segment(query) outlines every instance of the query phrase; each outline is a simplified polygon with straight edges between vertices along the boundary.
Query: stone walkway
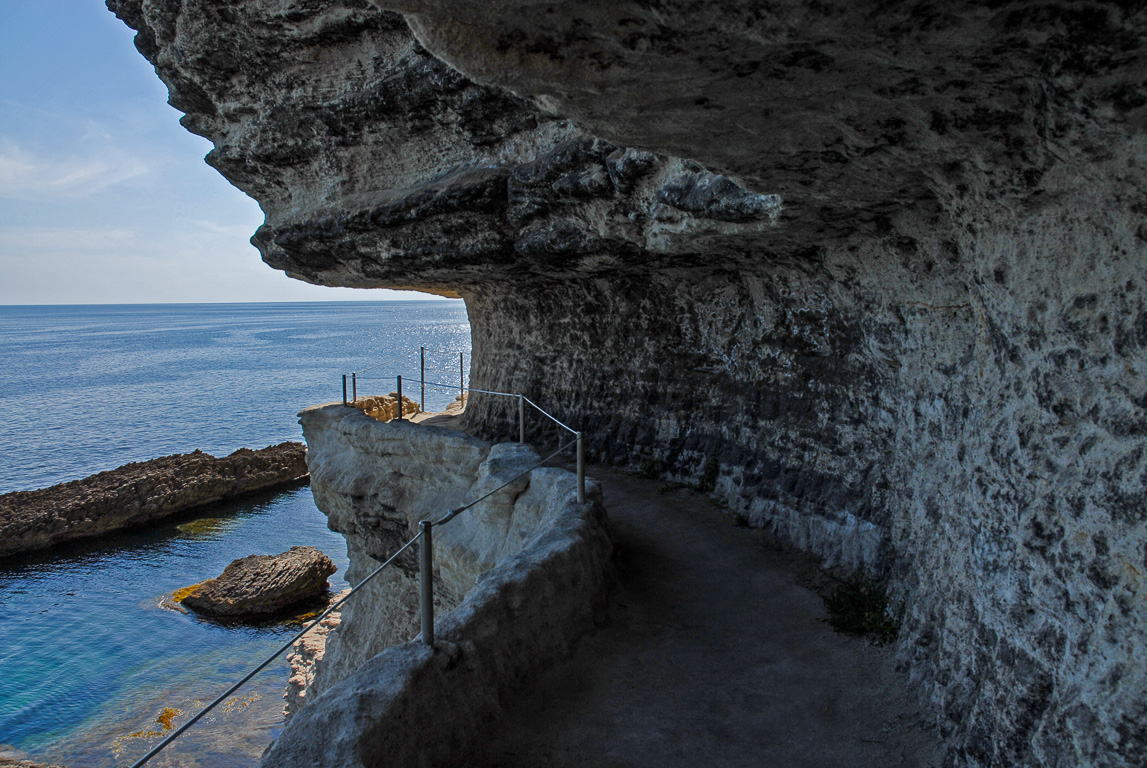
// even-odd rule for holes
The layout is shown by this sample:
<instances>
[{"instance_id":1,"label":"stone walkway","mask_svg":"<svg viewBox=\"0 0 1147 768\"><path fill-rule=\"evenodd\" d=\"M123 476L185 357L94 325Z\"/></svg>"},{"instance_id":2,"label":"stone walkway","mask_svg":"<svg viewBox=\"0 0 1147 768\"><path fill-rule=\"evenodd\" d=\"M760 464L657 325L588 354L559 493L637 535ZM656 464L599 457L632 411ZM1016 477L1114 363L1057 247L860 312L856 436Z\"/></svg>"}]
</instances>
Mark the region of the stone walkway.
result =
<instances>
[{"instance_id":1,"label":"stone walkway","mask_svg":"<svg viewBox=\"0 0 1147 768\"><path fill-rule=\"evenodd\" d=\"M602 481L617 544L620 582L603 627L580 641L572 658L540 677L530 689L507 702L504 720L491 726L489 738L470 764L475 768L623 768L701 766L930 768L941 764L938 738L913 703L904 677L892 671L889 652L834 633L826 623L821 598L803 584L798 559L764 547L760 532L738 527L706 495L594 466L592 475Z\"/></svg>"}]
</instances>

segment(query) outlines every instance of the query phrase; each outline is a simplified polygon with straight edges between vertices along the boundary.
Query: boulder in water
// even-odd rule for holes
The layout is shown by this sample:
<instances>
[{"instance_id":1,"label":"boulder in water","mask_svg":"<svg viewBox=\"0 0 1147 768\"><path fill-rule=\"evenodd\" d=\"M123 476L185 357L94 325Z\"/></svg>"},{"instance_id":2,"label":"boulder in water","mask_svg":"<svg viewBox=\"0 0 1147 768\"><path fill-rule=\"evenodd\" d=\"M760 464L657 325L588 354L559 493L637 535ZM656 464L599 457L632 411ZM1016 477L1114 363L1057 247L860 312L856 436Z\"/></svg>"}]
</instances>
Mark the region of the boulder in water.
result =
<instances>
[{"instance_id":1,"label":"boulder in water","mask_svg":"<svg viewBox=\"0 0 1147 768\"><path fill-rule=\"evenodd\" d=\"M176 600L191 609L218 617L237 618L268 615L320 595L327 586L327 578L337 571L337 567L323 552L313 547L294 546L289 551L275 555L252 555L235 560L227 566L219 577L202 582L185 594L176 593Z\"/></svg>"}]
</instances>

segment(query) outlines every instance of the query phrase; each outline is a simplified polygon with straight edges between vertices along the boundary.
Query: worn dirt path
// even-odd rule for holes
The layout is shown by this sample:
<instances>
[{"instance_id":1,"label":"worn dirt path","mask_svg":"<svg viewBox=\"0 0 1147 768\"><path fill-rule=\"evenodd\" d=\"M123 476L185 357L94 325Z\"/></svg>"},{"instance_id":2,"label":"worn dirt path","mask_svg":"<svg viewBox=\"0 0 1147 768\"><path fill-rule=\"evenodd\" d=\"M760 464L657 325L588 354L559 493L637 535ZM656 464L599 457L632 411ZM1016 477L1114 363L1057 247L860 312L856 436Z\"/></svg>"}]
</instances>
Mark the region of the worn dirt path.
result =
<instances>
[{"instance_id":1,"label":"worn dirt path","mask_svg":"<svg viewBox=\"0 0 1147 768\"><path fill-rule=\"evenodd\" d=\"M765 547L760 532L738 527L706 495L594 466L592 474L602 482L618 549L619 582L604 626L579 642L572 658L534 681L528 690L505 702L504 720L494 725L471 766L511 768L733 766L792 768L929 767L941 764L938 737L912 702L905 677L892 671L889 652L833 632L826 622L821 598L807 587L798 559Z\"/></svg>"}]
</instances>

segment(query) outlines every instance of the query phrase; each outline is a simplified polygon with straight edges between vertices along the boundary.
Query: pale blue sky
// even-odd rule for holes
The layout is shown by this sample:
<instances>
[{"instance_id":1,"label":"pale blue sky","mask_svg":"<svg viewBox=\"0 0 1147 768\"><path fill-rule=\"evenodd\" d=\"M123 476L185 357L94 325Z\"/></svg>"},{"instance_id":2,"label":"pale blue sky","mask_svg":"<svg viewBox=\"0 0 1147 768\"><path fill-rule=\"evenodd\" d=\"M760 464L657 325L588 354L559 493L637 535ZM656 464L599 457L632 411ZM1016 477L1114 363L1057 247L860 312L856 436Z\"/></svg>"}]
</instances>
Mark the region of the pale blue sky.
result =
<instances>
[{"instance_id":1,"label":"pale blue sky","mask_svg":"<svg viewBox=\"0 0 1147 768\"><path fill-rule=\"evenodd\" d=\"M409 292L322 288L293 280L263 264L248 240L264 219L258 206L202 161L212 145L178 126L180 113L166 104L167 90L132 44L133 32L108 11L101 0L0 0L0 219L0 304L199 302L409 299L431 297Z\"/></svg>"}]
</instances>

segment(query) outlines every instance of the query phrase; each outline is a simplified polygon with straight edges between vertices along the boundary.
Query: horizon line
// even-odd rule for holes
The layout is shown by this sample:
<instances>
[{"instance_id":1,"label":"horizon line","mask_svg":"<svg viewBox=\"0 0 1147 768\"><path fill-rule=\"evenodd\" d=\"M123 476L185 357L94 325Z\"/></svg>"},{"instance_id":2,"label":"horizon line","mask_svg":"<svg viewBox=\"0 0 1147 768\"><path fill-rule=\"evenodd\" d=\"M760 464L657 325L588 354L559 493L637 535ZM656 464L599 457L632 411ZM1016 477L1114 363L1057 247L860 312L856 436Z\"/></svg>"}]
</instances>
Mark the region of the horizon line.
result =
<instances>
[{"instance_id":1,"label":"horizon line","mask_svg":"<svg viewBox=\"0 0 1147 768\"><path fill-rule=\"evenodd\" d=\"M228 305L271 304L332 304L415 303L464 301L463 299L433 296L428 298L410 299L326 299L310 300L306 299L288 300L240 301L228 301L142 302L37 303L12 303L0 304L0 308L13 307L101 307L124 306L161 306Z\"/></svg>"}]
</instances>

